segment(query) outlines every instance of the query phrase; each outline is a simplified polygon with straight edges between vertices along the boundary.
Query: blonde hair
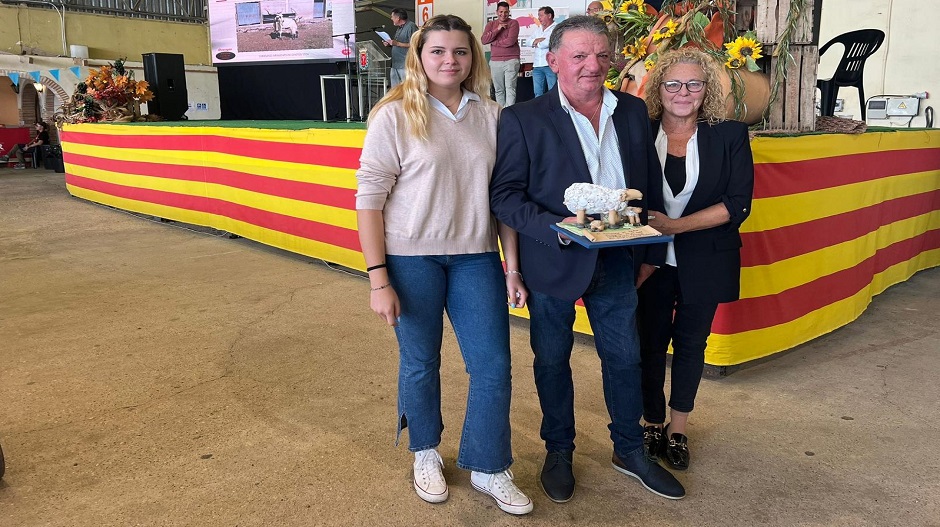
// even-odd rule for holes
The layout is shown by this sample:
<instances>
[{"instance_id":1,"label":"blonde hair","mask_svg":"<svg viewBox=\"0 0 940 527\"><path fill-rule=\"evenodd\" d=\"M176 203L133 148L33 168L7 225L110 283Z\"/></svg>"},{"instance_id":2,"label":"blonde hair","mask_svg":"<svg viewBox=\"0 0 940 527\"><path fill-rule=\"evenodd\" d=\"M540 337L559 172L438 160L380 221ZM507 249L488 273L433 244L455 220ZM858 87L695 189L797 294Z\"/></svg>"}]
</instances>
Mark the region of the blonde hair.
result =
<instances>
[{"instance_id":1,"label":"blonde hair","mask_svg":"<svg viewBox=\"0 0 940 527\"><path fill-rule=\"evenodd\" d=\"M489 68L484 58L482 48L472 33L472 29L462 18L452 15L438 15L427 21L411 38L405 65L406 74L403 82L390 90L387 94L373 109L370 117L383 106L394 101L403 101L403 109L412 134L423 141L428 139L427 131L429 119L430 106L427 100L428 82L421 60L421 53L430 33L434 31L461 31L467 35L471 52L471 64L469 76L461 83L463 88L476 94L485 100L489 98L491 80Z\"/></svg>"},{"instance_id":2,"label":"blonde hair","mask_svg":"<svg viewBox=\"0 0 940 527\"><path fill-rule=\"evenodd\" d=\"M656 62L655 66L649 73L646 82L646 93L645 100L648 110L649 116L654 119L660 119L663 112L663 106L660 91L660 86L664 79L667 71L673 66L680 64L690 64L698 66L702 69L705 77L705 95L702 105L699 110L699 118L713 123L723 120L725 113L725 99L719 78L720 70L718 61L707 54L695 48L685 47L664 52Z\"/></svg>"}]
</instances>

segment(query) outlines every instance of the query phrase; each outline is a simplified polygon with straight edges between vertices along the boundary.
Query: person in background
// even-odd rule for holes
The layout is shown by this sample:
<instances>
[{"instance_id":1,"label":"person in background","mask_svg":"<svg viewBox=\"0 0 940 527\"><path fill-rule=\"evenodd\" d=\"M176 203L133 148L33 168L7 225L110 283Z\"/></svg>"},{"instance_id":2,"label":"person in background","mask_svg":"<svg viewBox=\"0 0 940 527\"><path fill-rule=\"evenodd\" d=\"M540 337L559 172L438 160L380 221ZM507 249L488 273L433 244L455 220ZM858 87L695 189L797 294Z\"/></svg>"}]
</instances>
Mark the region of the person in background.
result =
<instances>
[{"instance_id":1,"label":"person in background","mask_svg":"<svg viewBox=\"0 0 940 527\"><path fill-rule=\"evenodd\" d=\"M44 122L38 122L34 124L37 132L36 137L28 143L24 144L16 144L12 149L8 155L0 157L0 162L7 163L12 155L17 158L17 162L14 167L16 169L25 169L25 161L24 154L28 154L32 155L33 151L43 145L49 145L49 140L48 125Z\"/></svg>"},{"instance_id":2,"label":"person in background","mask_svg":"<svg viewBox=\"0 0 940 527\"><path fill-rule=\"evenodd\" d=\"M586 12L587 15L592 16L596 15L599 12L604 10L604 7L602 3L598 1L592 1L587 5Z\"/></svg>"},{"instance_id":3,"label":"person in background","mask_svg":"<svg viewBox=\"0 0 940 527\"><path fill-rule=\"evenodd\" d=\"M391 54L390 83L390 87L396 86L403 81L405 73L405 60L410 43L411 36L418 30L417 26L413 22L409 20L407 12L401 8L394 8L390 14L390 18L394 26L398 28L393 39L384 41L384 45L392 47Z\"/></svg>"},{"instance_id":4,"label":"person in background","mask_svg":"<svg viewBox=\"0 0 940 527\"><path fill-rule=\"evenodd\" d=\"M554 21L555 14L552 7L547 6L539 8L538 15L540 26L533 34L532 46L534 50L533 68L532 75L534 91L534 96L537 97L552 89L556 85L557 77L548 65L547 58L548 48L551 34L556 25Z\"/></svg>"},{"instance_id":5,"label":"person in background","mask_svg":"<svg viewBox=\"0 0 940 527\"><path fill-rule=\"evenodd\" d=\"M724 97L719 80L719 63L702 52L688 47L662 54L648 79L646 102L653 125L655 144L662 170L660 178L666 209L648 211L649 225L676 238L668 244L666 262L639 287L639 324L643 373L644 443L650 455L660 456L667 465L680 471L690 467L687 427L703 371L706 343L718 303L735 301L739 296L741 238L738 230L750 212L754 181L754 169L746 124L724 119ZM671 367L670 422L664 428L666 401L663 393L667 349L671 341L674 353Z\"/></svg>"},{"instance_id":6,"label":"person in background","mask_svg":"<svg viewBox=\"0 0 940 527\"><path fill-rule=\"evenodd\" d=\"M518 43L519 29L519 23L510 17L510 7L508 3L500 0L497 4L497 18L487 24L481 37L482 43L490 45L490 69L497 103L502 107L510 106L515 103L516 95L516 87L520 65L520 48Z\"/></svg>"},{"instance_id":7,"label":"person in background","mask_svg":"<svg viewBox=\"0 0 940 527\"><path fill-rule=\"evenodd\" d=\"M597 17L575 16L560 22L551 36L548 60L559 81L547 95L504 109L499 120L496 161L490 191L491 207L498 220L518 231L522 269L529 291L530 337L534 358L533 369L542 415L540 434L547 451L540 477L541 486L551 501L566 502L572 498L575 488L573 457L575 435L574 386L570 361L574 341L575 301L581 297L590 322L599 359L604 395L611 422L608 427L613 444L612 465L615 470L640 481L649 491L672 500L685 497L685 490L671 473L646 457L643 446L640 352L635 316L634 258L650 269L665 262L665 245L633 254L627 246L587 250L550 229L553 223L578 221L563 204L565 190L573 183L595 183L611 188L634 188L644 195L634 204L643 208L661 208L662 200L659 172L645 106L638 98L603 88L611 62L610 35L604 22Z\"/></svg>"},{"instance_id":8,"label":"person in background","mask_svg":"<svg viewBox=\"0 0 940 527\"><path fill-rule=\"evenodd\" d=\"M500 107L489 98L490 80L482 50L469 25L457 16L434 16L418 32L406 60L407 74L403 83L392 89L371 112L358 172L357 210L359 235L371 286L370 305L382 320L394 327L399 346L398 433L407 426L410 451L415 453L413 487L421 499L433 503L445 501L450 493L442 472L443 461L437 449L442 439L440 368L444 312L451 321L469 377L469 391L457 462L458 467L469 470L472 487L492 497L500 509L513 515L531 512L533 502L513 483L509 410L511 390L509 329L506 298L512 307L525 306L527 295L519 269L516 232L498 224L489 210L489 183L496 154L496 128ZM507 269L504 274L497 245L497 230L501 238Z\"/></svg>"}]
</instances>

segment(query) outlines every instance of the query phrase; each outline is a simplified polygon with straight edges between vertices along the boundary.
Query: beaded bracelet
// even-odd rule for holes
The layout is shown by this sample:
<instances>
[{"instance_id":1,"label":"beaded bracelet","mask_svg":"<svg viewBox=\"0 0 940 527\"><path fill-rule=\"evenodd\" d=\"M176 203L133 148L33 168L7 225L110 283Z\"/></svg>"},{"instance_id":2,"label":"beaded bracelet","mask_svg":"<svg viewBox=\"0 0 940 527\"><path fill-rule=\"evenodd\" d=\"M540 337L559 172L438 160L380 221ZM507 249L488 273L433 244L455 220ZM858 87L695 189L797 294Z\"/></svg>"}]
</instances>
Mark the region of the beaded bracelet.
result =
<instances>
[{"instance_id":1,"label":"beaded bracelet","mask_svg":"<svg viewBox=\"0 0 940 527\"><path fill-rule=\"evenodd\" d=\"M378 287L372 288L369 290L372 291L372 292L381 290L387 288L391 286L391 282L386 284Z\"/></svg>"},{"instance_id":2,"label":"beaded bracelet","mask_svg":"<svg viewBox=\"0 0 940 527\"><path fill-rule=\"evenodd\" d=\"M523 279L522 274L520 271L516 270L509 270L504 273L506 277L511 274L515 274L519 275L520 279Z\"/></svg>"}]
</instances>

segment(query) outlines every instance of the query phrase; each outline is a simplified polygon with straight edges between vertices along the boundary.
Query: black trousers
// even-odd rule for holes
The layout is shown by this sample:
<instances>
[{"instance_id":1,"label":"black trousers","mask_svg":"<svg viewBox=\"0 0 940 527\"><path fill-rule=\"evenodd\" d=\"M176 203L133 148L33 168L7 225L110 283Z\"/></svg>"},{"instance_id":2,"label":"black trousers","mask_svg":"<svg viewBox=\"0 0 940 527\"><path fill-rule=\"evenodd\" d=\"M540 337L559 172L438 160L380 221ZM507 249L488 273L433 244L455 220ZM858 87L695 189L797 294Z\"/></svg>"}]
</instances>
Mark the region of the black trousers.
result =
<instances>
[{"instance_id":1,"label":"black trousers","mask_svg":"<svg viewBox=\"0 0 940 527\"><path fill-rule=\"evenodd\" d=\"M683 302L677 268L666 265L654 272L638 291L639 301L637 312L641 349L642 383L644 418L648 423L659 424L666 422L666 404L664 390L667 348L671 340L673 347L671 389L669 407L679 412L692 412L704 366L704 354L717 304L691 304Z\"/></svg>"}]
</instances>

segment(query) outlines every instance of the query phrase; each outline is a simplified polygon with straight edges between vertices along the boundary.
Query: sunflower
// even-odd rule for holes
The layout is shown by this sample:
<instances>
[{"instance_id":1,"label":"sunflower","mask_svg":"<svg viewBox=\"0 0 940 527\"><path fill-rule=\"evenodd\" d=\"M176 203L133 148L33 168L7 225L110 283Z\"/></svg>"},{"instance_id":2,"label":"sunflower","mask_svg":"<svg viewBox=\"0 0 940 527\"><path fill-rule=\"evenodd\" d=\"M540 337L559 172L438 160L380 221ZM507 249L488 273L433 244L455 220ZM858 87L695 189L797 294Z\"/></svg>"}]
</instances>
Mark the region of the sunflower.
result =
<instances>
[{"instance_id":1,"label":"sunflower","mask_svg":"<svg viewBox=\"0 0 940 527\"><path fill-rule=\"evenodd\" d=\"M732 42L724 44L727 51L730 56L744 61L749 57L755 60L761 58L762 45L752 38L739 37Z\"/></svg>"},{"instance_id":2,"label":"sunflower","mask_svg":"<svg viewBox=\"0 0 940 527\"><path fill-rule=\"evenodd\" d=\"M648 57L644 63L644 66L646 70L646 71L650 71L655 65L655 61L649 58Z\"/></svg>"},{"instance_id":3,"label":"sunflower","mask_svg":"<svg viewBox=\"0 0 940 527\"><path fill-rule=\"evenodd\" d=\"M729 57L729 59L725 62L725 66L731 69L738 69L743 65L745 61L739 58L733 57Z\"/></svg>"},{"instance_id":4,"label":"sunflower","mask_svg":"<svg viewBox=\"0 0 940 527\"><path fill-rule=\"evenodd\" d=\"M659 42L676 34L678 27L678 23L672 20L669 20L653 34L653 42Z\"/></svg>"},{"instance_id":5,"label":"sunflower","mask_svg":"<svg viewBox=\"0 0 940 527\"><path fill-rule=\"evenodd\" d=\"M609 79L607 80L606 80L604 84L606 88L613 90L615 89L615 84L613 80Z\"/></svg>"},{"instance_id":6,"label":"sunflower","mask_svg":"<svg viewBox=\"0 0 940 527\"><path fill-rule=\"evenodd\" d=\"M645 39L636 39L633 44L628 44L624 47L622 52L625 57L642 57L646 55L647 48Z\"/></svg>"},{"instance_id":7,"label":"sunflower","mask_svg":"<svg viewBox=\"0 0 940 527\"><path fill-rule=\"evenodd\" d=\"M619 11L625 13L631 11L636 11L645 12L644 0L626 0L619 6Z\"/></svg>"}]
</instances>

